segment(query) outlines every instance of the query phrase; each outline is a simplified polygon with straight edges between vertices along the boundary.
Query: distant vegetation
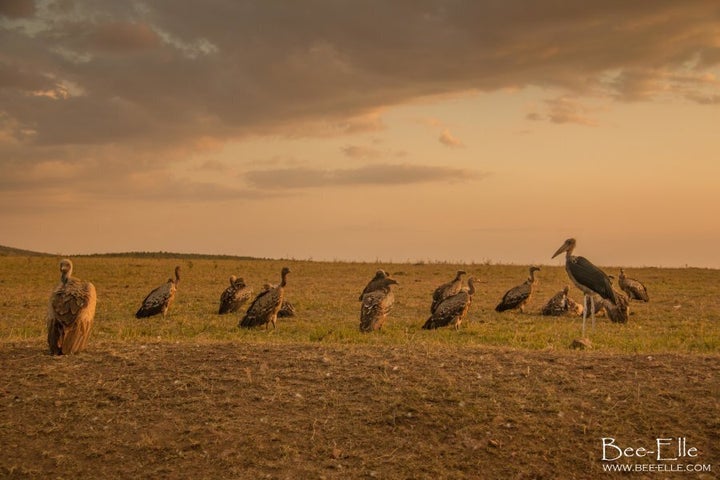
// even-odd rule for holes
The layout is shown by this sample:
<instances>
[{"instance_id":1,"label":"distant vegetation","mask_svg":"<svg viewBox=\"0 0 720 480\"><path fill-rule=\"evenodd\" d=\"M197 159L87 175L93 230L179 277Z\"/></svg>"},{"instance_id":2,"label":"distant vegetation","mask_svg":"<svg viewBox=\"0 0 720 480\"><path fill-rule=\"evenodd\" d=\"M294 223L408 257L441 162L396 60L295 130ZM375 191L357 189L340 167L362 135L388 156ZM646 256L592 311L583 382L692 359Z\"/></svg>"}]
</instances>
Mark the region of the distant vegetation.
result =
<instances>
[{"instance_id":1,"label":"distant vegetation","mask_svg":"<svg viewBox=\"0 0 720 480\"><path fill-rule=\"evenodd\" d=\"M49 256L50 254L31 251L0 245L0 256Z\"/></svg>"}]
</instances>

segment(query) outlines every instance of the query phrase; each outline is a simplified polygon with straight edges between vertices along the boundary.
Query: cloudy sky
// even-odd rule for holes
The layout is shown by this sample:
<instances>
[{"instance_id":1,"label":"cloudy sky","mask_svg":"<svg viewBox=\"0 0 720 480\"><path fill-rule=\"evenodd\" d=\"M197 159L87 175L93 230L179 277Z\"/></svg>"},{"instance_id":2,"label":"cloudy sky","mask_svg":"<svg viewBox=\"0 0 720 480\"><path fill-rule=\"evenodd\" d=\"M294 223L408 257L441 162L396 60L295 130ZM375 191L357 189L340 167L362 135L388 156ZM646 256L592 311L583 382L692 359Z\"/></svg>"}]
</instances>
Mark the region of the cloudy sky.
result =
<instances>
[{"instance_id":1,"label":"cloudy sky","mask_svg":"<svg viewBox=\"0 0 720 480\"><path fill-rule=\"evenodd\" d=\"M0 245L67 254L156 250L324 260L397 261L433 260L555 264L549 257L569 235L578 238L577 252L602 265L720 267L720 2L713 0L585 0L432 0L277 0L154 0L119 2L107 0L0 0Z\"/></svg>"}]
</instances>

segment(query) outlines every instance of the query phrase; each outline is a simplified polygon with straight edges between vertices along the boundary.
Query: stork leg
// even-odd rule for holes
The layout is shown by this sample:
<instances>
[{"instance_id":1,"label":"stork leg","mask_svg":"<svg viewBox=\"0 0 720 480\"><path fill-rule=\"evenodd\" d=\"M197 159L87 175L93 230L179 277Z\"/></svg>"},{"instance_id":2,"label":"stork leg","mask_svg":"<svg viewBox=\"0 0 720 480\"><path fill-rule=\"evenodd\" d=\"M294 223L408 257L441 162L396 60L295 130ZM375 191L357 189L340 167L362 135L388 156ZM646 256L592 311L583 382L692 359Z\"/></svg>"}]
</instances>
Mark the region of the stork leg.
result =
<instances>
[{"instance_id":1,"label":"stork leg","mask_svg":"<svg viewBox=\"0 0 720 480\"><path fill-rule=\"evenodd\" d=\"M593 332L595 328L595 312L594 297L592 296L590 296L591 309L592 327Z\"/></svg>"},{"instance_id":2,"label":"stork leg","mask_svg":"<svg viewBox=\"0 0 720 480\"><path fill-rule=\"evenodd\" d=\"M585 328L587 315L588 305L588 296L586 293L584 296L583 321L582 328L582 338L585 338Z\"/></svg>"}]
</instances>

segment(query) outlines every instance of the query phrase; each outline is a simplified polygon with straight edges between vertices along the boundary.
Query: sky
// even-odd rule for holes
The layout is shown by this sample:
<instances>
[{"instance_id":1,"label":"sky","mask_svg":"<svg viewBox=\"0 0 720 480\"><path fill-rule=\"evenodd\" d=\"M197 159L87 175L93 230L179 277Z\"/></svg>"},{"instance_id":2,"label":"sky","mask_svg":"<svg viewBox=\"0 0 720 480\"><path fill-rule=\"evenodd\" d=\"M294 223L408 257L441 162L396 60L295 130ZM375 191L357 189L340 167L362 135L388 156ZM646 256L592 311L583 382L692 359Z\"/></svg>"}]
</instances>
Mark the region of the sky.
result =
<instances>
[{"instance_id":1,"label":"sky","mask_svg":"<svg viewBox=\"0 0 720 480\"><path fill-rule=\"evenodd\" d=\"M576 252L599 265L720 268L720 3L715 0L591 0L568 2L561 0L305 0L155 0L119 2L107 0L0 0L0 245L69 255L134 251L162 251L338 261L424 261L562 264L549 258L568 236L577 238Z\"/></svg>"}]
</instances>

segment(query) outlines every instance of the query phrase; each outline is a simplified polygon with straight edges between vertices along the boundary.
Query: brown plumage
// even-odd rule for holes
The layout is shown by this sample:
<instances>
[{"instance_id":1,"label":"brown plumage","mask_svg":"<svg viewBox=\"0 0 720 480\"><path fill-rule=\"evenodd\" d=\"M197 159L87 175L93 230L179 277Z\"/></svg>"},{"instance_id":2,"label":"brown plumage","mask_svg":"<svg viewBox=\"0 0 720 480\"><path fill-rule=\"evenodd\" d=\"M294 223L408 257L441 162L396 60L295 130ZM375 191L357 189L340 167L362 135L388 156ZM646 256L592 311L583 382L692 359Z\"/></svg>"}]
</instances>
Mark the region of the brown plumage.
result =
<instances>
[{"instance_id":1,"label":"brown plumage","mask_svg":"<svg viewBox=\"0 0 720 480\"><path fill-rule=\"evenodd\" d=\"M362 301L365 294L378 290L383 288L384 284L383 280L388 277L389 277L389 273L381 269L376 272L374 277L370 280L362 292L359 297L359 301Z\"/></svg>"},{"instance_id":2,"label":"brown plumage","mask_svg":"<svg viewBox=\"0 0 720 480\"><path fill-rule=\"evenodd\" d=\"M541 314L545 316L560 316L565 315L568 311L568 299L569 287L565 285L564 289L554 295L541 309Z\"/></svg>"},{"instance_id":3,"label":"brown plumage","mask_svg":"<svg viewBox=\"0 0 720 480\"><path fill-rule=\"evenodd\" d=\"M243 278L238 278L233 274L230 278L230 285L222 292L220 299L219 314L225 314L235 312L252 297L252 289L246 286Z\"/></svg>"},{"instance_id":4,"label":"brown plumage","mask_svg":"<svg viewBox=\"0 0 720 480\"><path fill-rule=\"evenodd\" d=\"M564 289L558 292L552 297L548 301L541 310L541 314L545 316L579 315L582 315L583 307L568 296L569 291L569 287L565 285Z\"/></svg>"},{"instance_id":5,"label":"brown plumage","mask_svg":"<svg viewBox=\"0 0 720 480\"><path fill-rule=\"evenodd\" d=\"M458 330L472 303L472 297L475 292L475 278L471 276L468 280L468 289L462 289L457 293L446 298L438 304L435 310L422 327L424 329L434 329L445 326L452 325Z\"/></svg>"},{"instance_id":6,"label":"brown plumage","mask_svg":"<svg viewBox=\"0 0 720 480\"><path fill-rule=\"evenodd\" d=\"M381 329L394 303L394 295L391 289L391 285L396 285L398 282L390 278L384 278L377 286L381 287L363 295L360 314L360 332L369 332Z\"/></svg>"},{"instance_id":7,"label":"brown plumage","mask_svg":"<svg viewBox=\"0 0 720 480\"><path fill-rule=\"evenodd\" d=\"M433 293L432 301L430 309L430 313L434 313L438 306L446 299L460 292L462 287L462 276L466 274L466 272L462 270L458 270L454 279L437 287Z\"/></svg>"},{"instance_id":8,"label":"brown plumage","mask_svg":"<svg viewBox=\"0 0 720 480\"><path fill-rule=\"evenodd\" d=\"M613 284L614 280L614 276L610 275L609 277L615 297L616 301L615 303L605 299L600 300L601 305L612 322L617 323L626 323L628 319L630 310L629 308L630 302L630 298L622 291L615 288Z\"/></svg>"},{"instance_id":9,"label":"brown plumage","mask_svg":"<svg viewBox=\"0 0 720 480\"><path fill-rule=\"evenodd\" d=\"M135 314L136 318L145 318L160 314L165 318L168 311L174 300L176 293L178 284L180 280L180 266L175 266L175 279L169 278L166 283L156 288L145 297L139 310Z\"/></svg>"},{"instance_id":10,"label":"brown plumage","mask_svg":"<svg viewBox=\"0 0 720 480\"><path fill-rule=\"evenodd\" d=\"M296 313L296 310L294 306L291 302L287 300L283 300L280 310L278 312L278 318L284 318L295 317Z\"/></svg>"},{"instance_id":11,"label":"brown plumage","mask_svg":"<svg viewBox=\"0 0 720 480\"><path fill-rule=\"evenodd\" d=\"M648 302L649 298L646 288L640 281L630 278L625 275L624 269L621 268L619 276L619 286L627 295L630 299Z\"/></svg>"},{"instance_id":12,"label":"brown plumage","mask_svg":"<svg viewBox=\"0 0 720 480\"><path fill-rule=\"evenodd\" d=\"M49 350L51 355L74 354L85 348L93 324L97 300L95 287L92 283L81 280L72 276L73 264L68 258L60 261L61 281L51 294L47 316L48 340Z\"/></svg>"},{"instance_id":13,"label":"brown plumage","mask_svg":"<svg viewBox=\"0 0 720 480\"><path fill-rule=\"evenodd\" d=\"M582 316L584 311L583 305L575 301L571 298L568 295L567 299L568 313L572 315Z\"/></svg>"},{"instance_id":14,"label":"brown plumage","mask_svg":"<svg viewBox=\"0 0 720 480\"><path fill-rule=\"evenodd\" d=\"M267 288L260 292L248 308L244 316L240 321L238 327L250 328L264 324L267 330L269 323L276 329L276 323L279 310L281 309L284 298L284 289L287 283L286 278L290 271L289 267L284 267L281 272L281 281L279 285L273 286L266 284Z\"/></svg>"},{"instance_id":15,"label":"brown plumage","mask_svg":"<svg viewBox=\"0 0 720 480\"><path fill-rule=\"evenodd\" d=\"M524 308L526 304L531 298L534 291L534 286L536 281L535 276L535 272L540 270L540 267L532 266L529 270L529 277L524 283L509 290L505 293L500 303L496 306L495 310L499 312L519 308L524 314Z\"/></svg>"}]
</instances>

